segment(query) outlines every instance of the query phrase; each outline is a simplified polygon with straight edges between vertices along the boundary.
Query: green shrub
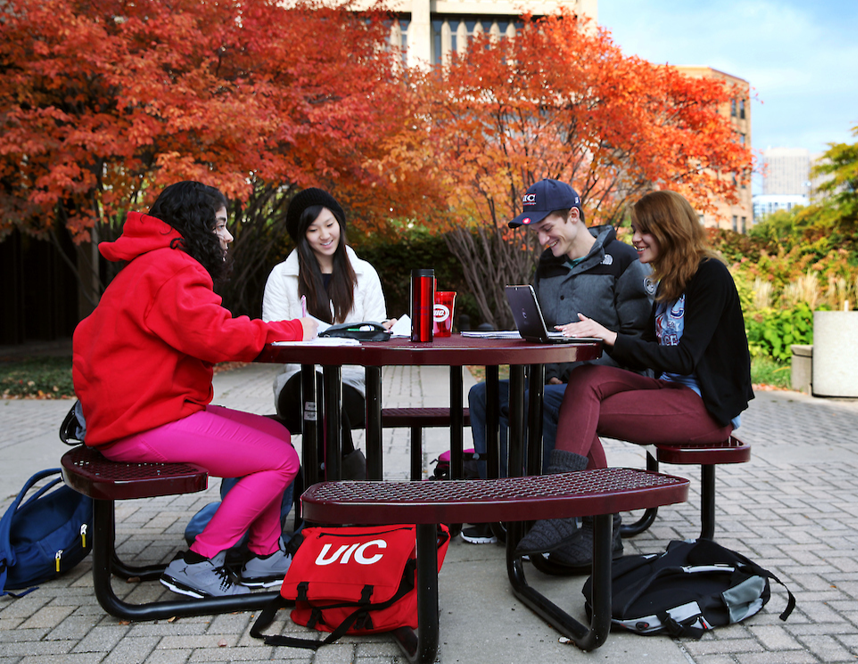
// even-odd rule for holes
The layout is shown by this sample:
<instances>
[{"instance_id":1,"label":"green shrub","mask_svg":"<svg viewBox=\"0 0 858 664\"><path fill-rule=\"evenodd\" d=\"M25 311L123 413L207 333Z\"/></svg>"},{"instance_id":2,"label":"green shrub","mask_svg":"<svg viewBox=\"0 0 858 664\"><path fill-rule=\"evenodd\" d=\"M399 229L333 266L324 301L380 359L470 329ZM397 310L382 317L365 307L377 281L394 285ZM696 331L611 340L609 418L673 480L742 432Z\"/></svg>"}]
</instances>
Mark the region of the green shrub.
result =
<instances>
[{"instance_id":1,"label":"green shrub","mask_svg":"<svg viewBox=\"0 0 858 664\"><path fill-rule=\"evenodd\" d=\"M780 388L791 389L791 364L788 363L784 364L776 361L767 356L761 356L752 359L751 368L751 380L753 384L758 386L762 385Z\"/></svg>"},{"instance_id":2,"label":"green shrub","mask_svg":"<svg viewBox=\"0 0 858 664\"><path fill-rule=\"evenodd\" d=\"M791 344L813 344L813 313L807 303L801 302L787 309L778 310L769 308L747 313L745 320L750 352L753 357L768 356L779 362L789 362L791 358Z\"/></svg>"}]
</instances>

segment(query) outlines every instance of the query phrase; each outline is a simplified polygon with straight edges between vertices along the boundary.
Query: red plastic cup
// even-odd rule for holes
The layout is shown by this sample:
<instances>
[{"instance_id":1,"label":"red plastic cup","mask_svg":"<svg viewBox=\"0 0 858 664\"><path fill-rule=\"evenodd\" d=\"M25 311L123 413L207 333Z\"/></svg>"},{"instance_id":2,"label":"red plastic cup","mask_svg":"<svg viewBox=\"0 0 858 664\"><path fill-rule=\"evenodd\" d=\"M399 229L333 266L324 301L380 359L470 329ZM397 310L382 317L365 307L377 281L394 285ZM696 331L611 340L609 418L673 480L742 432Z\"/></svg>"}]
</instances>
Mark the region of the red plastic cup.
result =
<instances>
[{"instance_id":1,"label":"red plastic cup","mask_svg":"<svg viewBox=\"0 0 858 664\"><path fill-rule=\"evenodd\" d=\"M456 297L456 292L448 291L435 291L434 321L433 334L437 337L450 337L452 332L455 299Z\"/></svg>"}]
</instances>

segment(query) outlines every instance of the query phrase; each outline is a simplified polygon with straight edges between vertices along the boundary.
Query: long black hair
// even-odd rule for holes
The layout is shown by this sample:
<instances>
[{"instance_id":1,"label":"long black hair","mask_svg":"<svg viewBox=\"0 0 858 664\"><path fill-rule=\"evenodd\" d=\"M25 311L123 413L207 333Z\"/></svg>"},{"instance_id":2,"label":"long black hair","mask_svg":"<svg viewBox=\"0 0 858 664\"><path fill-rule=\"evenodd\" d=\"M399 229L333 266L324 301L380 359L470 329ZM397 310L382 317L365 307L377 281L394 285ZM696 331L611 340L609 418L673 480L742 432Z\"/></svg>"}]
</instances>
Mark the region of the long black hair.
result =
<instances>
[{"instance_id":1,"label":"long black hair","mask_svg":"<svg viewBox=\"0 0 858 664\"><path fill-rule=\"evenodd\" d=\"M342 323L353 307L357 278L346 251L347 240L345 219L342 210L328 208L337 220L340 232L339 242L332 258L333 269L328 288L326 291L318 261L306 237L307 228L316 220L326 206L320 205L310 205L301 212L298 222L295 238L299 261L299 294L306 296L308 313L329 323ZM330 311L333 304L333 317Z\"/></svg>"},{"instance_id":2,"label":"long black hair","mask_svg":"<svg viewBox=\"0 0 858 664\"><path fill-rule=\"evenodd\" d=\"M216 283L224 279L227 275L230 267L215 231L217 210L227 207L227 199L218 189L195 181L182 181L168 186L161 193L150 209L148 214L165 222L181 234L182 240L175 239L171 244L172 248L180 248L202 264Z\"/></svg>"}]
</instances>

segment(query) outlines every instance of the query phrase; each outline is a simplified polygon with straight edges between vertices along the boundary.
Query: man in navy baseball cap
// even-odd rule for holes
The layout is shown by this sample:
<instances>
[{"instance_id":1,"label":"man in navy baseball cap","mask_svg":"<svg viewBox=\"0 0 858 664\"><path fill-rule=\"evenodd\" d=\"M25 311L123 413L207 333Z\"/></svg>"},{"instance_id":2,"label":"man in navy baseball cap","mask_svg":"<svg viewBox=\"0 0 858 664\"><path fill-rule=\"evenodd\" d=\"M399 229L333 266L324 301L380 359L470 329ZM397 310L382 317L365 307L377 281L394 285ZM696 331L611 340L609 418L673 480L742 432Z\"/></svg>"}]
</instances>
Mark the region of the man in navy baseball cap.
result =
<instances>
[{"instance_id":1,"label":"man in navy baseball cap","mask_svg":"<svg viewBox=\"0 0 858 664\"><path fill-rule=\"evenodd\" d=\"M646 286L648 271L639 261L634 249L616 238L616 232L611 225L587 228L579 194L567 183L545 178L529 187L522 200L523 212L508 224L513 228L524 226L533 230L542 249L533 282L548 328L560 330L586 316L611 329L621 329L640 336L648 323L651 306ZM558 416L569 375L582 363L546 364L543 406L543 473L581 471L588 465L588 459L571 455L555 448ZM546 552L545 543L558 541L571 546L580 534L576 518L541 522L558 531L553 538L541 531L531 532L519 544L529 553ZM470 420L475 450L482 456L486 451L486 417L487 395L485 383L478 383L469 392ZM476 544L491 542L494 537L488 524L477 524L462 531L464 541ZM501 445L505 442L505 414L508 406L508 382L500 381ZM613 553L619 553L622 548L618 530L612 542ZM593 363L616 365L612 357L606 353ZM561 562L572 559L572 553L565 550L551 554L564 557ZM502 474L506 471L503 461L506 457L502 449Z\"/></svg>"},{"instance_id":2,"label":"man in navy baseball cap","mask_svg":"<svg viewBox=\"0 0 858 664\"><path fill-rule=\"evenodd\" d=\"M537 224L552 212L576 208L582 221L584 217L579 194L569 185L560 181L549 179L543 179L529 187L522 199L523 212L507 224L513 229L525 225Z\"/></svg>"}]
</instances>

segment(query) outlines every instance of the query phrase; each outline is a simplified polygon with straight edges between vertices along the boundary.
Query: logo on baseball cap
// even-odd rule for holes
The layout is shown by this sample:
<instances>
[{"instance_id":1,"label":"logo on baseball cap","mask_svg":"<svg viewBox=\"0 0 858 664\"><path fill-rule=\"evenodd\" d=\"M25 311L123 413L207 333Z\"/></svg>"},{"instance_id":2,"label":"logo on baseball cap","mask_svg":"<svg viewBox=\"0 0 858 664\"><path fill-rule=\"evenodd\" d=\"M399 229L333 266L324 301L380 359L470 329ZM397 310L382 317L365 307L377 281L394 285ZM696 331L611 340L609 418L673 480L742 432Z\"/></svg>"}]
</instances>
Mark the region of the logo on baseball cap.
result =
<instances>
[{"instance_id":1,"label":"logo on baseball cap","mask_svg":"<svg viewBox=\"0 0 858 664\"><path fill-rule=\"evenodd\" d=\"M514 219L508 223L509 227L516 228L525 225L534 225L542 220L553 211L575 208L582 212L579 194L569 185L560 181L549 179L544 179L530 186L522 198L522 204L523 212Z\"/></svg>"}]
</instances>

